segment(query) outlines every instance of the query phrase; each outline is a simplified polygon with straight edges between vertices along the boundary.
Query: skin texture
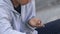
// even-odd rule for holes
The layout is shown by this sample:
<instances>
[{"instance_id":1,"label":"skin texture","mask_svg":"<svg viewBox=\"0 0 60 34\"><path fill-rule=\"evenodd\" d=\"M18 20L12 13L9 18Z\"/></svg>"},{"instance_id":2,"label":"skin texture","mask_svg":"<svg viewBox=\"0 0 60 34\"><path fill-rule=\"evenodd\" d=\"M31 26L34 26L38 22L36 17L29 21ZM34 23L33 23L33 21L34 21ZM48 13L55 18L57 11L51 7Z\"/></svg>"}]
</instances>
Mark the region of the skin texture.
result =
<instances>
[{"instance_id":1,"label":"skin texture","mask_svg":"<svg viewBox=\"0 0 60 34\"><path fill-rule=\"evenodd\" d=\"M12 0L13 4L15 7L19 5L20 4L21 5L25 5L29 3L30 2L32 1L30 0Z\"/></svg>"},{"instance_id":2,"label":"skin texture","mask_svg":"<svg viewBox=\"0 0 60 34\"><path fill-rule=\"evenodd\" d=\"M34 27L38 27L36 28L41 27L43 26L43 25L40 19L36 18L32 18L29 22L30 26Z\"/></svg>"},{"instance_id":3,"label":"skin texture","mask_svg":"<svg viewBox=\"0 0 60 34\"><path fill-rule=\"evenodd\" d=\"M32 1L30 0L16 0L20 3L18 4L25 5L30 2Z\"/></svg>"}]
</instances>

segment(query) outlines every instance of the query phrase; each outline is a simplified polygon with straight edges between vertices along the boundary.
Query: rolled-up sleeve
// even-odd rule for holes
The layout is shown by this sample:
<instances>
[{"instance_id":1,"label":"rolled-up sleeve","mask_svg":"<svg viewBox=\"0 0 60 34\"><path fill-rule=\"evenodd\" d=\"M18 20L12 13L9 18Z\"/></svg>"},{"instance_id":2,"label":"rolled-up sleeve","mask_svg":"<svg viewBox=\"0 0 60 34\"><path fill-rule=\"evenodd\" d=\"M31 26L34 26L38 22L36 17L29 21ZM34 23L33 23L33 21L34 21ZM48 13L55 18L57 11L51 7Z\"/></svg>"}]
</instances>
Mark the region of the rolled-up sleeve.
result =
<instances>
[{"instance_id":1,"label":"rolled-up sleeve","mask_svg":"<svg viewBox=\"0 0 60 34\"><path fill-rule=\"evenodd\" d=\"M10 22L11 22L12 18L9 14L9 12L2 8L0 8L0 34L26 34L15 30L13 30L13 29Z\"/></svg>"}]
</instances>

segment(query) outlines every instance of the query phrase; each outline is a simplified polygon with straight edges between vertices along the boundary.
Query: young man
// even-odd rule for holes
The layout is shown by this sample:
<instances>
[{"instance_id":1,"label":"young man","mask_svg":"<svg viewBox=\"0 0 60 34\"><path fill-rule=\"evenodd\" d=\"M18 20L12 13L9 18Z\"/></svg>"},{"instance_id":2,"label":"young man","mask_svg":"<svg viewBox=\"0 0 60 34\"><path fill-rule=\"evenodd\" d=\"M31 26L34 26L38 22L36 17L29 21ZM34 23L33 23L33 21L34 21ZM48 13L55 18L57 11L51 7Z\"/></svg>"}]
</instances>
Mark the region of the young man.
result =
<instances>
[{"instance_id":1,"label":"young man","mask_svg":"<svg viewBox=\"0 0 60 34\"><path fill-rule=\"evenodd\" d=\"M0 0L0 34L37 34L35 33L35 30L34 31L35 27L41 27L42 26L41 21L39 19L35 18L35 3L34 2L35 0ZM17 7L20 7L20 9L17 9ZM20 10L19 12L18 10ZM20 5L21 5L21 8ZM16 8L14 9L14 8ZM28 9L30 9L28 10ZM20 10L21 9L21 10Z\"/></svg>"}]
</instances>

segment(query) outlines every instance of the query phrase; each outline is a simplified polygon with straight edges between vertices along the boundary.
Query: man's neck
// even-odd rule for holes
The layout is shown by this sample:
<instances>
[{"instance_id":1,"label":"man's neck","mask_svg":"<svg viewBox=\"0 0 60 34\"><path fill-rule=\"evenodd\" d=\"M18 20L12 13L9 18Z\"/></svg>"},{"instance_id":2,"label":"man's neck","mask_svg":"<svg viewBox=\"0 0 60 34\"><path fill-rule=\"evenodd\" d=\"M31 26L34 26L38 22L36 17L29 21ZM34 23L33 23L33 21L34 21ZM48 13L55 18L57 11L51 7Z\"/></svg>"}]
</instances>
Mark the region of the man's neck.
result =
<instances>
[{"instance_id":1,"label":"man's neck","mask_svg":"<svg viewBox=\"0 0 60 34\"><path fill-rule=\"evenodd\" d=\"M12 4L13 2L14 7L18 7L19 5L19 4L16 0L12 0Z\"/></svg>"}]
</instances>

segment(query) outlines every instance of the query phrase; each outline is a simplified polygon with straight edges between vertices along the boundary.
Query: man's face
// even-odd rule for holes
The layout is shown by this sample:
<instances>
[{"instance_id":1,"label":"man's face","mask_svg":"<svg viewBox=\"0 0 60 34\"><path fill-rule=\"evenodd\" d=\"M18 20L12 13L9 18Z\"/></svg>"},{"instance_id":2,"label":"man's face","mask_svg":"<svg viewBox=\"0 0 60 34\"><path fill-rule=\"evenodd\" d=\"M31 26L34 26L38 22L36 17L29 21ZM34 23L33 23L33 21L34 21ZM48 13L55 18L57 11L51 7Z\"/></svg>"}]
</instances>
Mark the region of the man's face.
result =
<instances>
[{"instance_id":1,"label":"man's face","mask_svg":"<svg viewBox=\"0 0 60 34\"><path fill-rule=\"evenodd\" d=\"M31 1L32 0L17 0L18 3L22 5L25 5Z\"/></svg>"}]
</instances>

